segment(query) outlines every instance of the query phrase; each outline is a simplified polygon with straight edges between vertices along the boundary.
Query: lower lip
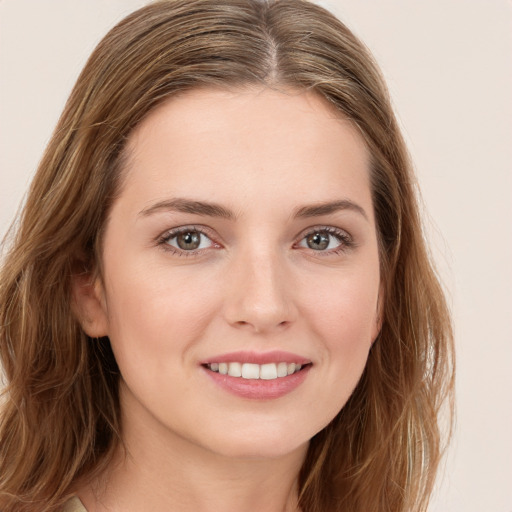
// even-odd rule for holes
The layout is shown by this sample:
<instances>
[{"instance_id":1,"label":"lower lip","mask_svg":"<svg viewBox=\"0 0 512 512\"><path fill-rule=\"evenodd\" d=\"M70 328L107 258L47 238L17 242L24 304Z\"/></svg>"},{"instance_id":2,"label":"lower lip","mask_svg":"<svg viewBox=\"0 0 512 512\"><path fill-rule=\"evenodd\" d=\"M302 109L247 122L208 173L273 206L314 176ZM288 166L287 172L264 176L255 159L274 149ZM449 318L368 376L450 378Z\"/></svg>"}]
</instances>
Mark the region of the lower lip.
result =
<instances>
[{"instance_id":1,"label":"lower lip","mask_svg":"<svg viewBox=\"0 0 512 512\"><path fill-rule=\"evenodd\" d=\"M245 379L241 377L233 377L215 372L203 367L202 368L213 382L225 390L239 397L255 400L268 400L280 398L294 391L306 378L312 365L308 365L299 371L291 375L270 380L258 379Z\"/></svg>"}]
</instances>

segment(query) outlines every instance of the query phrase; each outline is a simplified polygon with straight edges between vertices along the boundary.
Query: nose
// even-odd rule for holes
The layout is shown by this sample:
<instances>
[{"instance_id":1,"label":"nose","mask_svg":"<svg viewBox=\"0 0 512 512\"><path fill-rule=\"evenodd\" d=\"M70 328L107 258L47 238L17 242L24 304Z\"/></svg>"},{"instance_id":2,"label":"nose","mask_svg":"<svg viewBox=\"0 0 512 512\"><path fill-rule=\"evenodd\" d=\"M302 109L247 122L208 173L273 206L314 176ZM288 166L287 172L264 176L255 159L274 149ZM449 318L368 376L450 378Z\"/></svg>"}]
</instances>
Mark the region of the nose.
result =
<instances>
[{"instance_id":1,"label":"nose","mask_svg":"<svg viewBox=\"0 0 512 512\"><path fill-rule=\"evenodd\" d=\"M282 330L291 325L297 318L298 314L294 298L294 288L290 271L283 256L267 251L247 251L233 259L229 274L226 278L228 282L224 305L224 313L226 321L233 327L263 334Z\"/></svg>"}]
</instances>

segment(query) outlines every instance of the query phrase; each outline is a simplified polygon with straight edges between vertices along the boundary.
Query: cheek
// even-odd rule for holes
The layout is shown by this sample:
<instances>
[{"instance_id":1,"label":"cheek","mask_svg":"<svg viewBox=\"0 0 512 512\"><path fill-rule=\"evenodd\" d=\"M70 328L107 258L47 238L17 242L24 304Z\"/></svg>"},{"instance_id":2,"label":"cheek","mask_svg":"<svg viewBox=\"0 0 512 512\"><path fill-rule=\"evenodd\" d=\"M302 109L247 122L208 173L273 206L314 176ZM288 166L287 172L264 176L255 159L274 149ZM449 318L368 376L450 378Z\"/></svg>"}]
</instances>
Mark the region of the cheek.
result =
<instances>
[{"instance_id":1,"label":"cheek","mask_svg":"<svg viewBox=\"0 0 512 512\"><path fill-rule=\"evenodd\" d=\"M308 302L309 316L311 322L333 349L356 349L361 345L370 348L378 314L378 302L379 280L377 273L369 272L352 272L344 275L340 274L339 279L334 278L326 279L324 283L319 282L316 287L308 286L310 297Z\"/></svg>"},{"instance_id":2,"label":"cheek","mask_svg":"<svg viewBox=\"0 0 512 512\"><path fill-rule=\"evenodd\" d=\"M126 362L153 359L158 366L171 364L177 359L164 357L181 352L197 341L215 310L218 299L211 288L201 279L191 279L177 273L170 275L169 271L152 266L148 269L141 269L129 274L119 267L111 273L111 285L107 287L108 310L110 327L109 333L114 351L120 367Z\"/></svg>"},{"instance_id":3,"label":"cheek","mask_svg":"<svg viewBox=\"0 0 512 512\"><path fill-rule=\"evenodd\" d=\"M375 333L377 321L378 277L369 278L362 274L355 274L325 285L323 293L313 294L307 314L309 324L314 330L316 339L321 340L322 368L324 391L322 392L323 402L322 406L333 416L343 407L361 377Z\"/></svg>"}]
</instances>

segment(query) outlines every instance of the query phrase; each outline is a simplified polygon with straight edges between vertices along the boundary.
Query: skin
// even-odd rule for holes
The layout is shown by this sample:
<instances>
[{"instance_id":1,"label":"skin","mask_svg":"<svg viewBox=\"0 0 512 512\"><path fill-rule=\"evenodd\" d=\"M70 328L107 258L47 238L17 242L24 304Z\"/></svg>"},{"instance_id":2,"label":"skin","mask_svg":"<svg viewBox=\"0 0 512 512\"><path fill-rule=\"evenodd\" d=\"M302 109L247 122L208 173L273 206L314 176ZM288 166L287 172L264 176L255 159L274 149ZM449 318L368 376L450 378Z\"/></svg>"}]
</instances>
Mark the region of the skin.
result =
<instances>
[{"instance_id":1,"label":"skin","mask_svg":"<svg viewBox=\"0 0 512 512\"><path fill-rule=\"evenodd\" d=\"M349 122L340 119L323 100L307 92L252 89L233 91L204 89L191 91L158 107L131 134L128 144L128 163L121 192L114 204L106 226L102 262L103 278L92 282L76 277L75 299L84 330L92 337L109 335L122 376L120 390L124 439L129 456L119 453L118 461L102 479L78 490L88 511L116 511L297 510L296 481L310 438L328 424L343 407L362 374L370 348L379 331L380 282L377 237L369 181L369 156L362 138ZM284 350L305 357L313 363L303 383L287 395L271 400L250 400L228 393L213 382L200 362L221 354L243 350L261 352ZM231 218L179 211L160 205L176 198L214 203L231 212ZM203 230L200 248L190 252L179 248L176 237L164 240L170 230L184 226ZM308 206L341 201L344 207L307 216L295 215ZM328 249L311 246L309 235L317 233L327 236Z\"/></svg>"}]
</instances>

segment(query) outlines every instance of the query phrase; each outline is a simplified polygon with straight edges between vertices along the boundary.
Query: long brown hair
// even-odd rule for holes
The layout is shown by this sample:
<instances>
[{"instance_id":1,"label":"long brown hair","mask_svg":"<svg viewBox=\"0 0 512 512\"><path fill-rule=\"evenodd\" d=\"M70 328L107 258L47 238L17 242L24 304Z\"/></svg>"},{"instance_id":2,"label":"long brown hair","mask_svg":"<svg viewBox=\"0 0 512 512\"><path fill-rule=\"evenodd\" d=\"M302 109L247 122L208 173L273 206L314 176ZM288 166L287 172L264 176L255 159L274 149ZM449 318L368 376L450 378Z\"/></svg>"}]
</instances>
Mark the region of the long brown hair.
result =
<instances>
[{"instance_id":1,"label":"long brown hair","mask_svg":"<svg viewBox=\"0 0 512 512\"><path fill-rule=\"evenodd\" d=\"M119 373L107 339L91 341L83 332L72 311L71 278L79 272L98 268L102 229L111 206L117 195L125 141L132 130L152 109L171 96L198 86L241 87L258 84L314 91L359 129L372 155L371 178L385 300L382 315L382 330L371 350L365 371L352 397L333 421L313 438L299 478L300 506L304 512L346 511L357 512L426 511L441 453L441 439L437 416L441 406L453 393L453 348L449 313L424 241L411 165L381 75L364 45L327 10L304 0L163 0L144 7L120 22L99 44L80 75L38 169L17 227L11 231L10 245L0 273L0 353L7 381L0 418L0 509L4 512L55 511L69 496L77 482L106 468L120 440Z\"/></svg>"}]
</instances>

